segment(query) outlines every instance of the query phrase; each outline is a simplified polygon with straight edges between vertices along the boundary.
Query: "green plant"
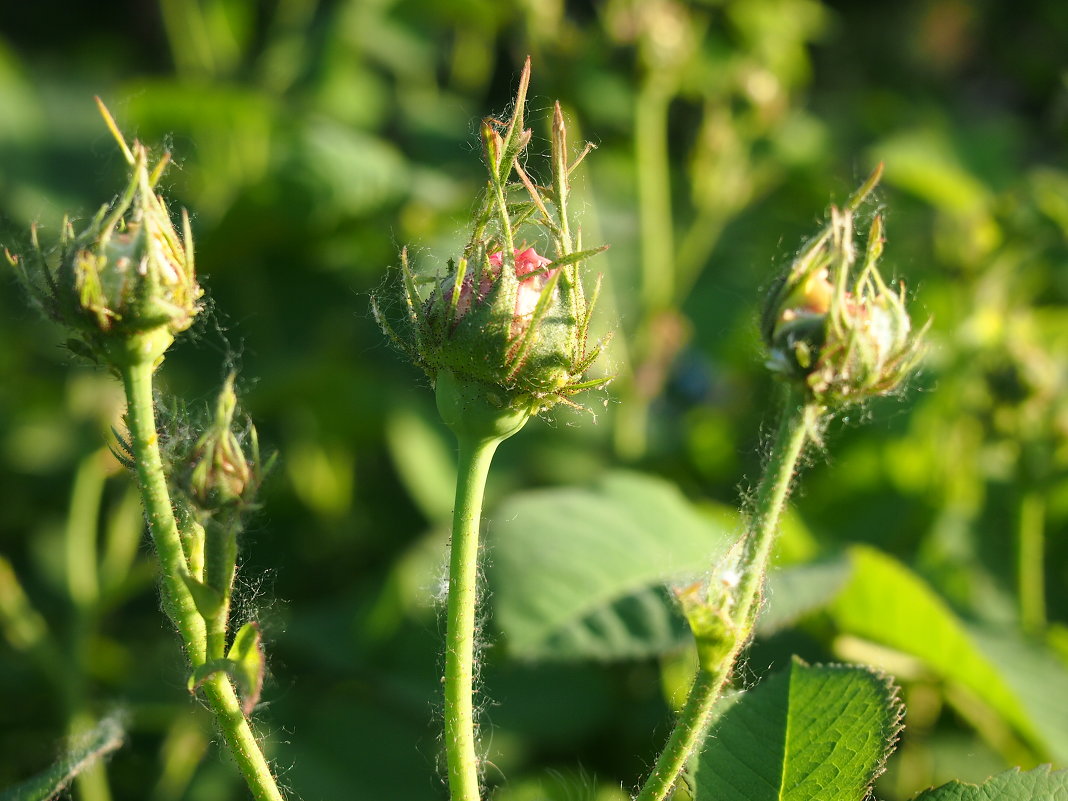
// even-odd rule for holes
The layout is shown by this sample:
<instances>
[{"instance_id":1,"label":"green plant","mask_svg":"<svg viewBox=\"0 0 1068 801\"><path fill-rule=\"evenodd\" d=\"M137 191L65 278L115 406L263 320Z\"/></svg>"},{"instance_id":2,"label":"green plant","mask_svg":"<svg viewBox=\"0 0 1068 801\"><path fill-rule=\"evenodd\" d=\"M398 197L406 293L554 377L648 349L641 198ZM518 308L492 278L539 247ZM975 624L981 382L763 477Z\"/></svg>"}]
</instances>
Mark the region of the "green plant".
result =
<instances>
[{"instance_id":1,"label":"green plant","mask_svg":"<svg viewBox=\"0 0 1068 801\"><path fill-rule=\"evenodd\" d=\"M742 655L768 623L818 611L861 659L881 644L938 671L967 695L959 707L996 715L1027 748L1060 756L1061 723L1042 717L996 663L1008 645L973 631L920 578L878 550L855 548L829 565L806 565L779 577L769 570L782 538L787 500L805 454L821 448L832 417L898 390L920 358L925 329L915 330L905 309L905 291L890 289L878 270L884 242L882 217L875 215L859 257L853 225L880 178L880 167L807 244L770 292L761 326L770 369L785 382L778 429L738 537L735 518L711 520L667 486L637 474L609 475L595 491L560 489L521 493L502 510L495 564L487 571L509 646L545 657L668 654L682 644L695 654L694 674L671 735L635 799L864 799L901 735L902 702L890 677L872 668L791 662L788 668L746 691L739 679ZM487 747L478 734L475 676L478 669L479 544L485 483L498 445L550 410L578 406L578 393L607 386L610 378L591 373L606 341L588 342L597 289L586 296L580 268L602 249L584 249L568 208L571 175L590 149L570 154L560 105L552 113L551 180L542 186L523 157L533 134L524 127L529 60L508 121L485 120L481 131L489 179L474 209L470 239L444 275L422 278L401 255L401 321L388 321L389 303L375 298L374 314L394 344L424 370L434 387L439 414L457 440L458 456L446 616L444 730L450 792L455 801L479 801L486 788ZM188 217L179 234L156 187L168 158L151 167L143 145L128 146L105 111L132 173L126 191L80 230L65 223L57 253L42 249L33 233L33 253L15 261L46 311L76 332L70 348L113 370L125 388L127 433L116 432L115 457L135 472L159 560L164 607L181 636L189 662L189 689L204 692L220 731L256 799L283 797L249 722L265 673L260 629L253 621L232 632L232 602L239 538L265 472L254 427L235 428L234 378L225 381L213 419L199 435L184 438L159 427L152 379L171 343L202 311ZM1037 770L999 775L981 789L952 782L919 798L1054 797L1065 790L1065 773ZM51 670L57 661L12 572L0 562L0 619L7 633ZM39 780L12 789L10 798L46 797L120 740L107 718L83 753L77 749ZM1020 594L1028 625L1040 631L1045 623L1040 593ZM1040 658L1024 670L1062 680L1063 668ZM690 632L680 639L673 602L680 607ZM658 590L666 580L677 587L674 602ZM697 582L677 579L710 568Z\"/></svg>"}]
</instances>

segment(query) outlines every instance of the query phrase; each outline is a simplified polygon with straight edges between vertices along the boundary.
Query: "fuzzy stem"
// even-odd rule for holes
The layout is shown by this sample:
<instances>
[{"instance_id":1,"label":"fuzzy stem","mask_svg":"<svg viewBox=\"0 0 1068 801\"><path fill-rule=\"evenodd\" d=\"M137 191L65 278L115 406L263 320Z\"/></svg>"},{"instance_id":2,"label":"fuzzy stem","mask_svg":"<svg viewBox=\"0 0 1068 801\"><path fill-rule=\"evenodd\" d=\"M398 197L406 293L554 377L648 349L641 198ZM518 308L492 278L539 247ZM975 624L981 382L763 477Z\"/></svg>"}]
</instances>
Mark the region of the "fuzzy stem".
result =
<instances>
[{"instance_id":1,"label":"fuzzy stem","mask_svg":"<svg viewBox=\"0 0 1068 801\"><path fill-rule=\"evenodd\" d=\"M691 754L700 742L711 719L711 713L730 672L734 656L727 658L723 667L714 673L703 669L699 670L670 736L647 781L635 801L661 801L668 798Z\"/></svg>"},{"instance_id":2,"label":"fuzzy stem","mask_svg":"<svg viewBox=\"0 0 1068 801\"><path fill-rule=\"evenodd\" d=\"M769 559L799 459L809 435L815 431L822 411L819 406L800 403L796 395L792 392L786 398L782 420L759 486L752 514L752 530L741 567L741 577L737 597L739 602L735 614L735 621L751 630L763 590Z\"/></svg>"},{"instance_id":3,"label":"fuzzy stem","mask_svg":"<svg viewBox=\"0 0 1068 801\"><path fill-rule=\"evenodd\" d=\"M152 361L132 361L122 366L121 373L128 405L127 418L132 448L136 458L136 471L148 522L148 528L159 557L165 611L178 628L193 667L203 664L206 658L205 626L182 576L188 569L170 498L159 449L154 412L152 390Z\"/></svg>"},{"instance_id":4,"label":"fuzzy stem","mask_svg":"<svg viewBox=\"0 0 1068 801\"><path fill-rule=\"evenodd\" d=\"M227 745L256 801L284 801L284 797L279 790L268 764L242 710L237 696L227 674L218 671L208 679L203 686L223 738Z\"/></svg>"},{"instance_id":5,"label":"fuzzy stem","mask_svg":"<svg viewBox=\"0 0 1068 801\"><path fill-rule=\"evenodd\" d=\"M821 411L818 407L798 403L792 393L787 400L782 421L759 487L753 511L752 526L740 567L741 575L733 619L740 630L733 650L715 671L700 669L667 743L648 779L635 801L663 801L669 797L688 759L701 742L712 718L712 713L737 658L751 638L771 552L799 458L809 435L814 429Z\"/></svg>"},{"instance_id":6,"label":"fuzzy stem","mask_svg":"<svg viewBox=\"0 0 1068 801\"><path fill-rule=\"evenodd\" d=\"M493 455L501 440L459 436L459 459L451 547L448 593L445 680L445 739L451 801L479 801L478 759L475 748L475 725L472 702L479 529L485 484Z\"/></svg>"},{"instance_id":7,"label":"fuzzy stem","mask_svg":"<svg viewBox=\"0 0 1068 801\"><path fill-rule=\"evenodd\" d=\"M148 521L148 528L158 551L162 578L162 592L165 609L178 628L193 667L204 664L206 657L206 637L205 624L182 577L188 569L169 494L158 443L152 395L153 358L131 358L118 364L128 403L127 419L141 493ZM207 697L223 736L256 801L285 801L243 713L229 678L224 673L215 673L204 684ZM137 342L131 342L130 352L138 352Z\"/></svg>"},{"instance_id":8,"label":"fuzzy stem","mask_svg":"<svg viewBox=\"0 0 1068 801\"><path fill-rule=\"evenodd\" d=\"M237 527L232 520L212 518L205 522L205 549L204 582L218 593L222 601L216 613L207 622L207 653L209 659L220 659L225 655L228 623L232 590L235 574L237 556Z\"/></svg>"}]
</instances>

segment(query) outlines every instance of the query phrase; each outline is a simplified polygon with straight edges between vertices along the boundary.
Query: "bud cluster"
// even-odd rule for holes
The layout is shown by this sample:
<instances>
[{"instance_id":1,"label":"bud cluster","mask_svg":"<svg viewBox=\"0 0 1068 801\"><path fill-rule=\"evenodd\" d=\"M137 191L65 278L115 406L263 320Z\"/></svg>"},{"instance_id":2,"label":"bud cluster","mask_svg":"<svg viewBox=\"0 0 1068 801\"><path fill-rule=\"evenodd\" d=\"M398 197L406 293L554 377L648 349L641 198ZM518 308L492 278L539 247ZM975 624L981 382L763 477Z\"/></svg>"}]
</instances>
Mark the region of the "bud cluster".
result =
<instances>
[{"instance_id":1,"label":"bud cluster","mask_svg":"<svg viewBox=\"0 0 1068 801\"><path fill-rule=\"evenodd\" d=\"M881 217L875 216L869 231L862 267L854 278L853 265L857 259L852 217L881 177L881 165L841 210L832 206L830 221L823 231L802 250L770 295L762 320L762 334L769 351L768 368L802 388L808 400L831 409L893 391L914 367L920 356L923 331L914 332L906 309L904 287L892 291L877 270L884 243Z\"/></svg>"},{"instance_id":2,"label":"bud cluster","mask_svg":"<svg viewBox=\"0 0 1068 801\"><path fill-rule=\"evenodd\" d=\"M165 202L154 190L170 158L166 153L150 170L147 149L137 140L129 148L103 104L99 104L106 123L116 138L131 170L126 188L115 202L104 205L80 232L67 218L63 222L56 254L45 255L34 227L31 234L33 262L28 266L8 253L11 264L35 274L25 274L27 284L35 291L48 315L72 329L80 338L72 342L72 348L93 359L118 366L126 359L159 359L176 335L189 327L199 310L202 291L195 277L193 250L188 214L182 213L182 235L176 231Z\"/></svg>"},{"instance_id":3,"label":"bud cluster","mask_svg":"<svg viewBox=\"0 0 1068 801\"><path fill-rule=\"evenodd\" d=\"M588 348L587 337L597 289L587 299L580 274L582 262L604 249L582 250L579 235L572 236L568 216L569 176L593 146L587 146L573 162L568 155L565 121L558 103L555 108L552 130L552 186L537 186L520 164L532 131L524 129L524 105L530 74L529 59L521 78L513 114L506 123L487 118L481 128L489 179L473 215L471 236L459 260L450 262L446 274L431 281L431 292L424 297L404 252L400 255L407 317L402 329L388 324L376 300L372 308L384 330L438 385L441 374L451 373L447 385L461 384L485 401L488 408L532 414L568 399L577 392L605 385L609 379L585 379L584 375L604 347L604 340ZM540 254L531 241L552 241L553 256Z\"/></svg>"}]
</instances>

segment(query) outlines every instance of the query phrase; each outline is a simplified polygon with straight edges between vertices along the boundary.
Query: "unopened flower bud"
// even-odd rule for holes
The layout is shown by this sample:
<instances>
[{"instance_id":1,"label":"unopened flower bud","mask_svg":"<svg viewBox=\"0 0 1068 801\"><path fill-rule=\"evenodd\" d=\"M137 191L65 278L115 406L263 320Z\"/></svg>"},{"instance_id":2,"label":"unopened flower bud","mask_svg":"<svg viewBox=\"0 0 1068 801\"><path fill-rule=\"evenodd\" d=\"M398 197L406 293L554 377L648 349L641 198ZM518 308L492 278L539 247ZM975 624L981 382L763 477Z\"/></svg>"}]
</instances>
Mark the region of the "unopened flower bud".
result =
<instances>
[{"instance_id":1,"label":"unopened flower bud","mask_svg":"<svg viewBox=\"0 0 1068 801\"><path fill-rule=\"evenodd\" d=\"M591 148L585 149L574 162L569 163L563 114L557 106L554 120L552 152L553 187L548 198L523 170L520 157L531 135L523 126L523 107L529 75L529 61L522 76L513 115L507 123L486 119L482 131L489 177L485 193L474 209L471 238L458 262L450 261L447 273L432 280L430 293L423 291L402 250L401 264L407 320L405 329L398 333L386 319L376 298L373 303L374 314L390 338L424 369L437 386L442 413L471 435L470 427L455 416L464 404L478 410L471 415L484 422L487 435L511 424L511 414L530 415L559 403L586 389L605 385L609 379L583 379L606 341L588 348L587 337L597 290L587 299L579 269L584 261L604 249L581 250L579 234L572 234L567 212L568 176ZM553 258L518 240L518 232L533 227L554 245ZM438 377L448 374L443 386ZM495 409L501 420L492 420Z\"/></svg>"},{"instance_id":2,"label":"unopened flower bud","mask_svg":"<svg viewBox=\"0 0 1068 801\"><path fill-rule=\"evenodd\" d=\"M165 156L150 171L147 150L137 141L129 148L101 103L101 111L120 144L130 166L130 178L122 195L112 204L104 206L80 232L67 220L63 224L55 267L50 265L33 232L34 264L41 276L29 279L40 287L43 305L51 316L75 330L82 339L81 349L94 358L117 365L126 360L157 360L176 335L189 327L200 308L201 289L196 280L188 215L183 213L183 234L178 234L162 197L155 192L155 186L169 158Z\"/></svg>"},{"instance_id":3,"label":"unopened flower bud","mask_svg":"<svg viewBox=\"0 0 1068 801\"><path fill-rule=\"evenodd\" d=\"M770 295L762 323L762 334L769 351L768 367L802 388L808 399L824 407L835 407L894 391L919 360L923 332L914 333L906 308L903 286L895 292L886 285L877 268L884 244L881 218L876 216L869 231L863 266L855 277L851 271L857 256L853 239L853 213L877 182L882 169L878 169L842 210L832 209L830 224L802 251Z\"/></svg>"},{"instance_id":4,"label":"unopened flower bud","mask_svg":"<svg viewBox=\"0 0 1068 801\"><path fill-rule=\"evenodd\" d=\"M572 380L571 368L582 345L577 339L581 322L571 294L563 291L561 270L550 266L553 261L538 254L533 247L522 247L506 257L499 248L484 253L479 271L463 260L442 280L423 306L422 339L426 346L420 354L430 370L449 369L458 376L532 396L550 396Z\"/></svg>"},{"instance_id":5,"label":"unopened flower bud","mask_svg":"<svg viewBox=\"0 0 1068 801\"><path fill-rule=\"evenodd\" d=\"M234 375L230 374L219 395L214 419L205 433L198 439L188 460L189 465L188 494L197 509L205 513L246 506L252 501L262 479L262 472L255 427L249 429L250 448L247 455L237 434L234 430L233 421L237 400L234 390Z\"/></svg>"}]
</instances>

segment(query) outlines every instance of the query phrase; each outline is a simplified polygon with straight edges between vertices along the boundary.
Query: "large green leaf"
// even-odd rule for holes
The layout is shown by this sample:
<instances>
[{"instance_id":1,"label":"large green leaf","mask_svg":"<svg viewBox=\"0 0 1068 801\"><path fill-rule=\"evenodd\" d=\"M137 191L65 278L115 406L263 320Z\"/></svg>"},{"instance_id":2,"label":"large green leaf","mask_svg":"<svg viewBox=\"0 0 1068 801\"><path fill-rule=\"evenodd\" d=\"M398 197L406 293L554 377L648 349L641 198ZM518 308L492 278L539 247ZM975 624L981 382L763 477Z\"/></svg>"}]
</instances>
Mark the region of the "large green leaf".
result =
<instances>
[{"instance_id":1,"label":"large green leaf","mask_svg":"<svg viewBox=\"0 0 1068 801\"><path fill-rule=\"evenodd\" d=\"M875 777L881 772L900 732L903 709L891 680L869 668L836 665L810 667L795 659L790 668L769 678L737 701L714 725L696 762L694 773L695 801L860 801L865 797Z\"/></svg>"},{"instance_id":2,"label":"large green leaf","mask_svg":"<svg viewBox=\"0 0 1068 801\"><path fill-rule=\"evenodd\" d=\"M707 572L738 533L736 518L726 510L698 511L671 483L638 473L618 472L606 475L591 489L549 489L518 494L496 511L489 530L492 543L488 572L496 621L507 638L512 653L523 658L582 658L615 659L656 654L675 646L686 636L685 624L665 596L663 583Z\"/></svg>"},{"instance_id":3,"label":"large green leaf","mask_svg":"<svg viewBox=\"0 0 1068 801\"><path fill-rule=\"evenodd\" d=\"M1068 801L1068 771L1051 771L1048 765L1026 772L1021 772L1017 769L1002 773L989 779L980 786L954 781L919 794L913 801Z\"/></svg>"},{"instance_id":4,"label":"large green leaf","mask_svg":"<svg viewBox=\"0 0 1068 801\"><path fill-rule=\"evenodd\" d=\"M757 622L757 636L767 636L788 627L806 614L825 608L843 588L851 573L852 567L847 558L836 558L773 570L769 573L764 604Z\"/></svg>"},{"instance_id":5,"label":"large green leaf","mask_svg":"<svg viewBox=\"0 0 1068 801\"><path fill-rule=\"evenodd\" d=\"M986 634L965 624L923 580L892 558L868 547L852 548L853 576L830 609L839 630L916 657L945 681L962 688L993 709L1021 733L1038 751L1068 761L1068 717L1057 712L1068 708L1068 673L1040 646L1006 634Z\"/></svg>"}]
</instances>

